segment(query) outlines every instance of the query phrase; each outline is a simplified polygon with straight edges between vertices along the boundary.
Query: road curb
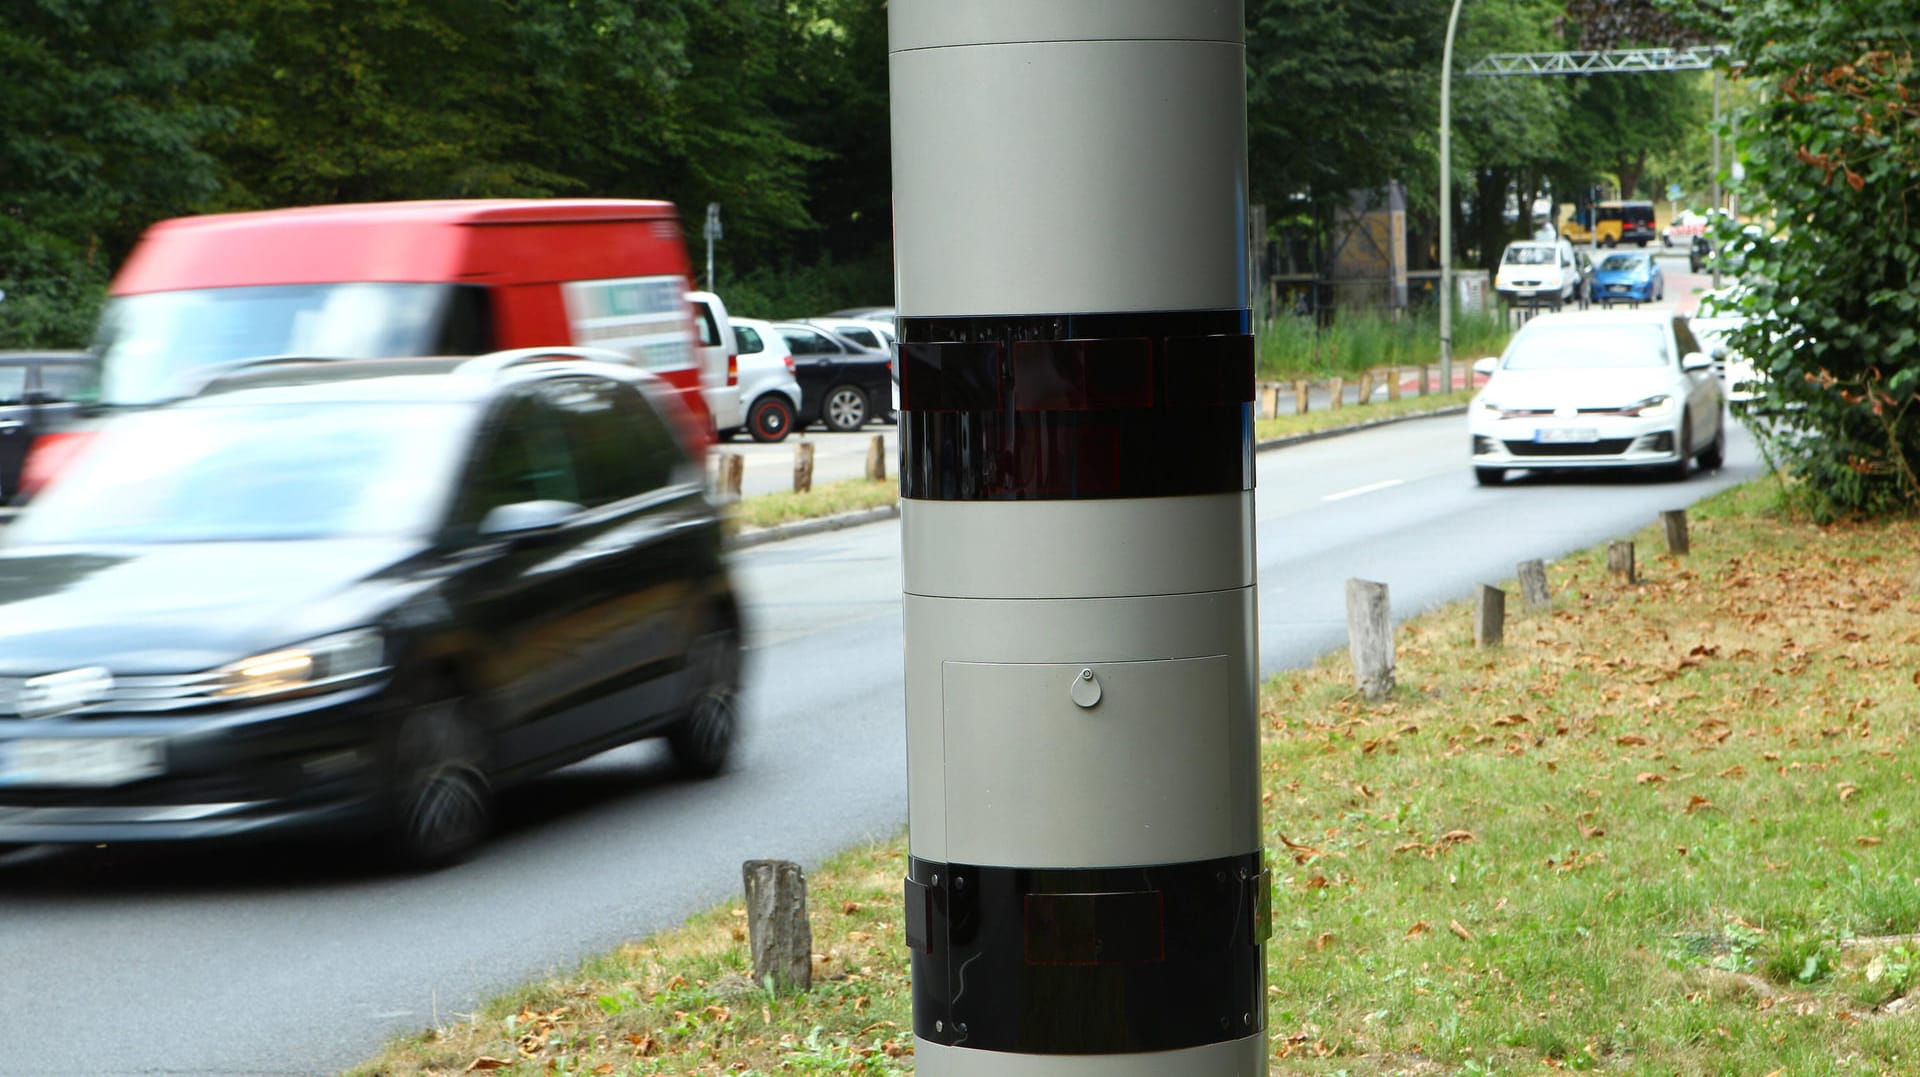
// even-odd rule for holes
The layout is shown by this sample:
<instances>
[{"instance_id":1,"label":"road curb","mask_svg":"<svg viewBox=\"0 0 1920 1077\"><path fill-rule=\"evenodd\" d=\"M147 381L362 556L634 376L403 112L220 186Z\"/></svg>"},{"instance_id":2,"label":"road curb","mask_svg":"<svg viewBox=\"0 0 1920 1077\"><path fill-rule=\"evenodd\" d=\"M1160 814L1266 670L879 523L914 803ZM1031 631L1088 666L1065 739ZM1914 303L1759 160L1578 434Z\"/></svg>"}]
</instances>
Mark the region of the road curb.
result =
<instances>
[{"instance_id":1,"label":"road curb","mask_svg":"<svg viewBox=\"0 0 1920 1077\"><path fill-rule=\"evenodd\" d=\"M901 511L897 502L886 506L756 529L731 536L725 541L729 550L744 549L779 541L867 524L898 517ZM1256 443L1255 452L1262 452L1307 443L1409 421L1465 413L1468 406L1460 405L1411 413L1313 432L1270 439Z\"/></svg>"},{"instance_id":2,"label":"road curb","mask_svg":"<svg viewBox=\"0 0 1920 1077\"><path fill-rule=\"evenodd\" d=\"M1457 405L1365 421L1352 425L1331 428L1324 430L1270 439L1256 443L1255 452L1272 450L1415 420L1452 415L1463 414L1468 410L1468 405ZM1348 405L1348 407L1363 407L1366 405Z\"/></svg>"},{"instance_id":3,"label":"road curb","mask_svg":"<svg viewBox=\"0 0 1920 1077\"><path fill-rule=\"evenodd\" d=\"M727 549L743 549L783 540L877 522L900 516L900 505L896 502L884 506L756 529L729 536L726 542Z\"/></svg>"}]
</instances>

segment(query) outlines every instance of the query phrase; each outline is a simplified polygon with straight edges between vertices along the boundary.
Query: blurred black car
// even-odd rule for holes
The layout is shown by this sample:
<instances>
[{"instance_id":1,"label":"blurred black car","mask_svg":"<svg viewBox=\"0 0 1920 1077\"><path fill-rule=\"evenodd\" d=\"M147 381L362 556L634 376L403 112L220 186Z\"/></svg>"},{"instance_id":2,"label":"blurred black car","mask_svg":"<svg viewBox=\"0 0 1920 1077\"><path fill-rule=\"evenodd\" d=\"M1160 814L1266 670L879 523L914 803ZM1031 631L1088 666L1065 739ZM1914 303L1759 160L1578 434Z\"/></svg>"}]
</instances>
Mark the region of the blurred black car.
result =
<instances>
[{"instance_id":1,"label":"blurred black car","mask_svg":"<svg viewBox=\"0 0 1920 1077\"><path fill-rule=\"evenodd\" d=\"M12 500L20 490L22 468L34 438L71 423L97 383L98 369L96 357L81 351L30 352L0 351L0 500Z\"/></svg>"},{"instance_id":2,"label":"blurred black car","mask_svg":"<svg viewBox=\"0 0 1920 1077\"><path fill-rule=\"evenodd\" d=\"M858 431L866 422L892 418L891 353L862 347L821 327L784 321L773 325L790 347L795 361L794 373L803 393L796 424L803 428L817 421L836 432Z\"/></svg>"},{"instance_id":3,"label":"blurred black car","mask_svg":"<svg viewBox=\"0 0 1920 1077\"><path fill-rule=\"evenodd\" d=\"M372 828L404 864L427 867L457 859L485 838L496 790L637 738L663 734L684 769L703 776L722 769L735 736L741 626L721 553L721 524L703 493L700 470L674 434L672 401L646 373L540 349L461 360L276 361L220 377L198 398L106 420L83 454L0 535L0 843L161 841L310 828Z\"/></svg>"}]
</instances>

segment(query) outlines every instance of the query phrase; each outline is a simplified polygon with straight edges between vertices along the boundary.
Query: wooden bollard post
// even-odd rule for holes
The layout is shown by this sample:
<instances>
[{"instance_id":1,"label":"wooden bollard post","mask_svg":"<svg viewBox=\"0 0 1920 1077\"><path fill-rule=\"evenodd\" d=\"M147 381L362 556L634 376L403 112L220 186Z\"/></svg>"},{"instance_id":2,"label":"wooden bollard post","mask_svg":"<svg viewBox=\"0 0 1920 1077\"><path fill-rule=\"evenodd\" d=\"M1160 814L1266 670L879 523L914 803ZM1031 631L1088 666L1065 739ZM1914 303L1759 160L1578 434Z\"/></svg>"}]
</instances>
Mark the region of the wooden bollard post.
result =
<instances>
[{"instance_id":1,"label":"wooden bollard post","mask_svg":"<svg viewBox=\"0 0 1920 1077\"><path fill-rule=\"evenodd\" d=\"M724 499L736 500L741 497L744 471L744 457L737 453L727 453L719 455L719 492Z\"/></svg>"},{"instance_id":2,"label":"wooden bollard post","mask_svg":"<svg viewBox=\"0 0 1920 1077\"><path fill-rule=\"evenodd\" d=\"M1306 414L1309 409L1309 383L1305 380L1295 380L1294 389L1296 401L1296 414Z\"/></svg>"},{"instance_id":3,"label":"wooden bollard post","mask_svg":"<svg viewBox=\"0 0 1920 1077\"><path fill-rule=\"evenodd\" d=\"M1386 372L1387 399L1391 402L1396 402L1402 398L1402 389L1398 367L1389 367Z\"/></svg>"},{"instance_id":4,"label":"wooden bollard post","mask_svg":"<svg viewBox=\"0 0 1920 1077\"><path fill-rule=\"evenodd\" d=\"M1268 383L1261 387L1260 417L1270 419L1277 418L1279 413L1280 387L1275 383Z\"/></svg>"},{"instance_id":5,"label":"wooden bollard post","mask_svg":"<svg viewBox=\"0 0 1920 1077\"><path fill-rule=\"evenodd\" d=\"M1517 572L1522 591L1523 600L1529 609L1538 610L1550 607L1552 601L1543 561L1536 559L1520 563Z\"/></svg>"},{"instance_id":6,"label":"wooden bollard post","mask_svg":"<svg viewBox=\"0 0 1920 1077\"><path fill-rule=\"evenodd\" d=\"M1344 406L1343 394L1344 390L1344 377L1333 377L1329 381L1330 402L1328 406L1332 409L1338 409Z\"/></svg>"},{"instance_id":7,"label":"wooden bollard post","mask_svg":"<svg viewBox=\"0 0 1920 1077\"><path fill-rule=\"evenodd\" d=\"M755 984L769 984L777 992L810 990L811 981L811 935L804 873L799 865L788 861L763 859L744 861L742 870L745 889L749 940Z\"/></svg>"},{"instance_id":8,"label":"wooden bollard post","mask_svg":"<svg viewBox=\"0 0 1920 1077\"><path fill-rule=\"evenodd\" d=\"M804 493L811 490L814 460L814 444L810 442L800 442L795 445L795 460L793 476L793 492Z\"/></svg>"},{"instance_id":9,"label":"wooden bollard post","mask_svg":"<svg viewBox=\"0 0 1920 1077\"><path fill-rule=\"evenodd\" d=\"M1663 511L1660 514L1669 553L1686 556L1690 551L1690 542L1686 512L1684 509Z\"/></svg>"},{"instance_id":10,"label":"wooden bollard post","mask_svg":"<svg viewBox=\"0 0 1920 1077\"><path fill-rule=\"evenodd\" d=\"M1350 578L1346 585L1346 604L1350 649L1356 686L1369 701L1378 701L1391 693L1394 686L1394 646L1388 589L1387 584Z\"/></svg>"},{"instance_id":11,"label":"wooden bollard post","mask_svg":"<svg viewBox=\"0 0 1920 1077\"><path fill-rule=\"evenodd\" d=\"M1423 363L1419 367L1418 384L1418 395L1424 396L1429 394L1429 377L1427 364Z\"/></svg>"},{"instance_id":12,"label":"wooden bollard post","mask_svg":"<svg viewBox=\"0 0 1920 1077\"><path fill-rule=\"evenodd\" d=\"M1501 646L1503 639L1505 604L1505 594L1502 589L1482 584L1477 586L1476 593L1474 635L1475 646L1483 648Z\"/></svg>"},{"instance_id":13,"label":"wooden bollard post","mask_svg":"<svg viewBox=\"0 0 1920 1077\"><path fill-rule=\"evenodd\" d=\"M1357 401L1358 405L1364 405L1370 402L1374 386L1374 374L1370 370L1361 372L1358 384Z\"/></svg>"},{"instance_id":14,"label":"wooden bollard post","mask_svg":"<svg viewBox=\"0 0 1920 1077\"><path fill-rule=\"evenodd\" d=\"M1610 576L1629 584L1636 582L1634 546L1631 541L1617 540L1609 543L1607 550L1607 570Z\"/></svg>"},{"instance_id":15,"label":"wooden bollard post","mask_svg":"<svg viewBox=\"0 0 1920 1077\"><path fill-rule=\"evenodd\" d=\"M871 440L866 463L866 478L876 482L887 478L885 435L874 435Z\"/></svg>"}]
</instances>

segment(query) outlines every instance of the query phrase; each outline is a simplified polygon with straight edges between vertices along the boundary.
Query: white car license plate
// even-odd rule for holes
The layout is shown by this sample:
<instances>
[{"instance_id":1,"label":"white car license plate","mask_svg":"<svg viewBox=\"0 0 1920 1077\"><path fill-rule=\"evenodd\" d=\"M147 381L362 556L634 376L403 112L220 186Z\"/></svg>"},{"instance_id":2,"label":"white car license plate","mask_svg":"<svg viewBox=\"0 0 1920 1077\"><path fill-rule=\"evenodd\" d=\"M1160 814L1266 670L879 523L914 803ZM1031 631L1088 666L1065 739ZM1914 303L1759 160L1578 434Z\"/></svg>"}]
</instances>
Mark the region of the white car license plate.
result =
<instances>
[{"instance_id":1,"label":"white car license plate","mask_svg":"<svg viewBox=\"0 0 1920 1077\"><path fill-rule=\"evenodd\" d=\"M1598 441L1597 430L1586 428L1547 428L1537 430L1534 439L1537 443L1548 444L1588 443Z\"/></svg>"},{"instance_id":2,"label":"white car license plate","mask_svg":"<svg viewBox=\"0 0 1920 1077\"><path fill-rule=\"evenodd\" d=\"M0 786L27 785L99 787L121 785L164 772L164 751L159 738L99 738L95 739L21 739L0 743Z\"/></svg>"}]
</instances>

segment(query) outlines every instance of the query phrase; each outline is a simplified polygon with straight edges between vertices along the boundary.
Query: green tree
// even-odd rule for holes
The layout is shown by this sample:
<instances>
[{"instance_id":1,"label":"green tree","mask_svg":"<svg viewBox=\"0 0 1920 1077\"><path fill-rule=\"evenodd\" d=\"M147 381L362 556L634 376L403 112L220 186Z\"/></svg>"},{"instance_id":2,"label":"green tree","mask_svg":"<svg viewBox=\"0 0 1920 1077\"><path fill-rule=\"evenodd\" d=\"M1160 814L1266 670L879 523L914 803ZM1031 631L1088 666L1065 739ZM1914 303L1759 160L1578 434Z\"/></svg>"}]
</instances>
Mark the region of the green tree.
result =
<instances>
[{"instance_id":1,"label":"green tree","mask_svg":"<svg viewBox=\"0 0 1920 1077\"><path fill-rule=\"evenodd\" d=\"M193 86L239 59L241 48L230 35L182 33L165 4L129 4L106 0L15 0L0 29L0 146L0 291L0 346L71 346L84 342L91 330L107 274L154 214L185 212L203 203L217 188L217 163L198 143L227 116L194 96Z\"/></svg>"},{"instance_id":2,"label":"green tree","mask_svg":"<svg viewBox=\"0 0 1920 1077\"><path fill-rule=\"evenodd\" d=\"M1766 396L1772 418L1756 427L1800 481L1795 487L1821 516L1913 510L1920 502L1920 204L1920 62L1914 53L1920 18L1909 0L1852 0L1838 4L1804 5L1793 0L1750 0L1728 10L1723 25L1739 77L1761 89L1758 102L1733 133L1745 168L1741 206L1769 223L1756 238L1729 224L1717 238L1741 279L1737 303L1749 320L1731 339L1768 377Z\"/></svg>"}]
</instances>

